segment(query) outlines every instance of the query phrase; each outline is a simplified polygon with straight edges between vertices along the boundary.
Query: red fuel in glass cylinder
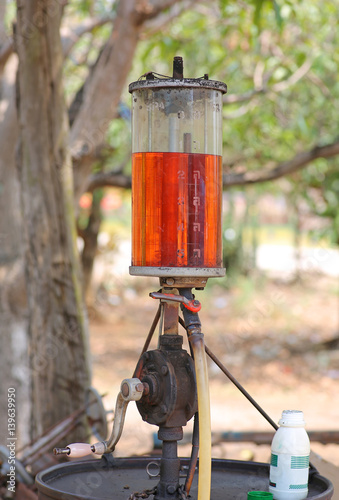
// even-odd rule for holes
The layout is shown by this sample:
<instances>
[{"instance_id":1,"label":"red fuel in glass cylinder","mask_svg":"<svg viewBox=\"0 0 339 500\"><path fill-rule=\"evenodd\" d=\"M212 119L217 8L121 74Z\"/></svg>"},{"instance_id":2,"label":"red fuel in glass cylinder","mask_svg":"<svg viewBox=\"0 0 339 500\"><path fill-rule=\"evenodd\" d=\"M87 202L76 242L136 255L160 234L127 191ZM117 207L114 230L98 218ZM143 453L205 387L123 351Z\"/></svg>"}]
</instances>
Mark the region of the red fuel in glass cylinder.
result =
<instances>
[{"instance_id":1,"label":"red fuel in glass cylinder","mask_svg":"<svg viewBox=\"0 0 339 500\"><path fill-rule=\"evenodd\" d=\"M132 102L132 261L130 273L136 275L171 276L223 276L221 227L222 207L222 96L226 91L226 84L205 79L157 79L148 75L149 79L131 84Z\"/></svg>"},{"instance_id":2,"label":"red fuel in glass cylinder","mask_svg":"<svg viewBox=\"0 0 339 500\"><path fill-rule=\"evenodd\" d=\"M133 153L133 223L132 228L133 254L133 265L138 266L167 267L188 267L217 268L222 266L221 224L221 188L222 160L220 156L191 153Z\"/></svg>"}]
</instances>

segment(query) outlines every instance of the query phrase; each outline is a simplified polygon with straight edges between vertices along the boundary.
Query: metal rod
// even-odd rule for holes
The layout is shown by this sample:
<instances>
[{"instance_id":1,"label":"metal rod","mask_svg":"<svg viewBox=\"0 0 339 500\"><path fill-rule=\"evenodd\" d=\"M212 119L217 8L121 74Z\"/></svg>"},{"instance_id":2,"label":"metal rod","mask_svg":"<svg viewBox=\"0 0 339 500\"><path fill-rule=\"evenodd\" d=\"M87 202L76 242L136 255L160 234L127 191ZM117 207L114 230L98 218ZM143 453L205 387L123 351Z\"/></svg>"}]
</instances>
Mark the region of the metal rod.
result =
<instances>
[{"instance_id":1,"label":"metal rod","mask_svg":"<svg viewBox=\"0 0 339 500\"><path fill-rule=\"evenodd\" d=\"M227 369L205 344L205 351L208 356L212 359L221 370L248 400L270 424L276 431L279 427L260 406ZM179 317L179 323L187 330L185 322ZM310 462L310 467L311 471L317 471L316 467Z\"/></svg>"},{"instance_id":2,"label":"metal rod","mask_svg":"<svg viewBox=\"0 0 339 500\"><path fill-rule=\"evenodd\" d=\"M160 316L161 305L159 303L159 306L155 316L149 332L147 337L143 348L141 353L140 358L148 349L149 345L151 341L155 330L159 320Z\"/></svg>"},{"instance_id":3,"label":"metal rod","mask_svg":"<svg viewBox=\"0 0 339 500\"><path fill-rule=\"evenodd\" d=\"M277 431L278 426L270 417L260 406L252 397L242 386L220 361L205 344L205 350L207 354L216 364L221 370L229 379L240 391L251 403L261 414L270 424Z\"/></svg>"},{"instance_id":4,"label":"metal rod","mask_svg":"<svg viewBox=\"0 0 339 500\"><path fill-rule=\"evenodd\" d=\"M175 56L173 62L173 78L176 79L183 79L183 58L180 56Z\"/></svg>"},{"instance_id":5,"label":"metal rod","mask_svg":"<svg viewBox=\"0 0 339 500\"><path fill-rule=\"evenodd\" d=\"M75 428L79 421L78 419L86 412L86 407L81 407L80 409L76 410L62 421L56 424L43 433L40 437L26 445L18 452L18 454L22 453L20 460L25 466L29 465L57 442L64 437ZM90 401L89 406L95 403L94 399L93 401Z\"/></svg>"},{"instance_id":6,"label":"metal rod","mask_svg":"<svg viewBox=\"0 0 339 500\"><path fill-rule=\"evenodd\" d=\"M260 406L235 378L205 344L205 350L207 354L216 364L221 370L229 379L263 416L270 424L276 431L279 427ZM179 318L179 323L186 329L185 323L182 318Z\"/></svg>"},{"instance_id":7,"label":"metal rod","mask_svg":"<svg viewBox=\"0 0 339 500\"><path fill-rule=\"evenodd\" d=\"M67 448L54 448L53 453L55 455L69 455L70 453L70 448L66 447Z\"/></svg>"},{"instance_id":8,"label":"metal rod","mask_svg":"<svg viewBox=\"0 0 339 500\"><path fill-rule=\"evenodd\" d=\"M147 351L157 325L160 317L161 305L160 303L156 313L152 324L147 337L141 353L139 358ZM136 369L135 370L133 376L139 378L140 374L138 373Z\"/></svg>"}]
</instances>

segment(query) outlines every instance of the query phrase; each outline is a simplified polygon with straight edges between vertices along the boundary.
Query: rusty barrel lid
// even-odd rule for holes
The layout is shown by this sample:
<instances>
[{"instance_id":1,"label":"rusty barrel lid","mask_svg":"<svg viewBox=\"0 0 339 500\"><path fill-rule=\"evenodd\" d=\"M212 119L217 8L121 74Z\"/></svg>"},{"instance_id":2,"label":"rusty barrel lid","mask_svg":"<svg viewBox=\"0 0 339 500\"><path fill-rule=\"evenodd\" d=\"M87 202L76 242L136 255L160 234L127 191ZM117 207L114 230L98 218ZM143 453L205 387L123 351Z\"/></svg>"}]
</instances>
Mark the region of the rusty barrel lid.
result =
<instances>
[{"instance_id":1,"label":"rusty barrel lid","mask_svg":"<svg viewBox=\"0 0 339 500\"><path fill-rule=\"evenodd\" d=\"M39 473L36 478L36 482L39 493L39 500L126 500L133 493L151 490L156 486L159 480L156 474L148 474L150 462L157 463L160 470L160 459L152 457L122 458L115 459L110 456L108 460L104 458L95 460L68 463L55 466ZM246 496L249 491L257 490L268 491L269 464L231 460L224 460L212 459L212 489L211 500L235 500ZM313 470L310 475L308 499L317 500L330 500L333 495L333 487L330 481ZM182 477L179 482L184 483L187 470L189 463L189 459L181 459L181 471ZM192 500L197 498L198 482L196 473L190 493Z\"/></svg>"}]
</instances>

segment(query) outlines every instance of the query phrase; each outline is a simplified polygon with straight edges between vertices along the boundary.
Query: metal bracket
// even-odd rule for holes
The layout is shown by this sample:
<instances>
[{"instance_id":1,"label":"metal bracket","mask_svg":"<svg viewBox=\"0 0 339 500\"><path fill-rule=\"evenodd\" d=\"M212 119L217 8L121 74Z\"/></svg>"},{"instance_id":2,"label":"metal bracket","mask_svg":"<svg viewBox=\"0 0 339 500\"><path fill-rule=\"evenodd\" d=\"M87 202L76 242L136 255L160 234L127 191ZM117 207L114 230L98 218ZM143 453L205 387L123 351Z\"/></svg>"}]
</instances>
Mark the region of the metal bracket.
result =
<instances>
[{"instance_id":1,"label":"metal bracket","mask_svg":"<svg viewBox=\"0 0 339 500\"><path fill-rule=\"evenodd\" d=\"M192 312L197 313L201 308L201 303L197 300L194 299L194 298L190 300L185 297L181 295L177 295L168 293L169 294L157 292L152 292L148 295L153 298L155 299L159 299L163 301L170 301L177 302L181 303L184 307Z\"/></svg>"}]
</instances>

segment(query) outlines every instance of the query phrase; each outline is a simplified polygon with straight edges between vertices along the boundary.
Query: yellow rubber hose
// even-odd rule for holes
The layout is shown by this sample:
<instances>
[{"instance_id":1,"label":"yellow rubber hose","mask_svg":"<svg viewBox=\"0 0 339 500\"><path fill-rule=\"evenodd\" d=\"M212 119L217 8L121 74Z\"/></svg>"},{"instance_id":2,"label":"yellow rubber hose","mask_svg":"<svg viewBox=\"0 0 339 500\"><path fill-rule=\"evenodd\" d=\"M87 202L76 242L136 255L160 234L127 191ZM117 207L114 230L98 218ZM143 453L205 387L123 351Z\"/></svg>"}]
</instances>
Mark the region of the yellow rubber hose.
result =
<instances>
[{"instance_id":1,"label":"yellow rubber hose","mask_svg":"<svg viewBox=\"0 0 339 500\"><path fill-rule=\"evenodd\" d=\"M203 336L202 334L194 334L190 336L194 357L197 387L199 422L199 467L198 490L198 500L209 500L211 488L211 427L209 390L207 364Z\"/></svg>"}]
</instances>

